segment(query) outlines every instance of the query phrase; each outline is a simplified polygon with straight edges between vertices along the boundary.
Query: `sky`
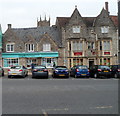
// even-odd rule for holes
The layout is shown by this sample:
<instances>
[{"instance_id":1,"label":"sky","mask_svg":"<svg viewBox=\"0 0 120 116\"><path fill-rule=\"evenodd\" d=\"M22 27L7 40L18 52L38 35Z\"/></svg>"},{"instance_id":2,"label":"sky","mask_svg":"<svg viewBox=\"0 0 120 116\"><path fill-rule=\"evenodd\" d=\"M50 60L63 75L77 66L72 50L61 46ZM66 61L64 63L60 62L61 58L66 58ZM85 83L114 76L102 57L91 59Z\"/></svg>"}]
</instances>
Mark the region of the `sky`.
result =
<instances>
[{"instance_id":1,"label":"sky","mask_svg":"<svg viewBox=\"0 0 120 116\"><path fill-rule=\"evenodd\" d=\"M7 24L12 24L12 28L23 28L36 27L37 25L37 18L39 19L41 15L42 20L44 20L46 14L46 18L49 19L50 16L51 20L51 25L54 25L56 21L56 17L70 17L74 11L76 4L81 16L86 17L91 17L95 16L95 17L99 15L103 7L105 7L105 2L108 2L109 4L109 9L110 15L117 15L118 11L118 6L117 4L118 0L0 0L0 14L1 14L0 18L0 22L2 29L3 34L7 29Z\"/></svg>"}]
</instances>

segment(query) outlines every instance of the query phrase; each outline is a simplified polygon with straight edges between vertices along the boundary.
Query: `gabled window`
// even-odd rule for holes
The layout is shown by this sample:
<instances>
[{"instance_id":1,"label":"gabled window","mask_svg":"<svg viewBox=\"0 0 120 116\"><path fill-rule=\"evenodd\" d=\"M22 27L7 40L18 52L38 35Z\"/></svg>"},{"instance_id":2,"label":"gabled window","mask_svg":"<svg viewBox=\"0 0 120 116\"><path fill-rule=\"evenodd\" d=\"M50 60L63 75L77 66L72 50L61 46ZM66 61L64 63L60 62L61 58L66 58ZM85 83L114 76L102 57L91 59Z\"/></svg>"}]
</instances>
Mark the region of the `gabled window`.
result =
<instances>
[{"instance_id":1,"label":"gabled window","mask_svg":"<svg viewBox=\"0 0 120 116\"><path fill-rule=\"evenodd\" d=\"M51 44L43 44L43 51L51 51Z\"/></svg>"},{"instance_id":2,"label":"gabled window","mask_svg":"<svg viewBox=\"0 0 120 116\"><path fill-rule=\"evenodd\" d=\"M109 26L102 26L101 29L101 33L108 33L109 31Z\"/></svg>"},{"instance_id":3,"label":"gabled window","mask_svg":"<svg viewBox=\"0 0 120 116\"><path fill-rule=\"evenodd\" d=\"M10 43L6 45L6 52L14 52L14 43Z\"/></svg>"},{"instance_id":4,"label":"gabled window","mask_svg":"<svg viewBox=\"0 0 120 116\"><path fill-rule=\"evenodd\" d=\"M80 26L74 26L72 27L73 33L80 33Z\"/></svg>"},{"instance_id":5,"label":"gabled window","mask_svg":"<svg viewBox=\"0 0 120 116\"><path fill-rule=\"evenodd\" d=\"M26 44L26 51L29 52L34 52L34 44Z\"/></svg>"}]
</instances>

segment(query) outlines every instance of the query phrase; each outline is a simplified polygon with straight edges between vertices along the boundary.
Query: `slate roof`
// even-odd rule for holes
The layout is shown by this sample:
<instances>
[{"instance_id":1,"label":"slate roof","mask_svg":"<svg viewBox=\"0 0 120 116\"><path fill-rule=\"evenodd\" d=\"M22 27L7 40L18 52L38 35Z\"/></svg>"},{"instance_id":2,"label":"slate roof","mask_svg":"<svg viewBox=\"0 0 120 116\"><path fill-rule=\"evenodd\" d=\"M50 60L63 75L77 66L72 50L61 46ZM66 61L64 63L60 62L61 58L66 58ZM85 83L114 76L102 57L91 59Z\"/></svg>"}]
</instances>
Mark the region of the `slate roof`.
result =
<instances>
[{"instance_id":1,"label":"slate roof","mask_svg":"<svg viewBox=\"0 0 120 116\"><path fill-rule=\"evenodd\" d=\"M63 27L69 22L70 18L71 17L57 17L58 23L61 27ZM94 20L97 18L95 17L82 17L84 22L85 22L86 26L89 27L93 26ZM110 16L116 27L118 26L118 16L114 16L110 15Z\"/></svg>"},{"instance_id":2,"label":"slate roof","mask_svg":"<svg viewBox=\"0 0 120 116\"><path fill-rule=\"evenodd\" d=\"M37 42L39 42L43 35L46 33L51 36L51 37L56 44L60 47L61 47L61 42L62 44L61 39L59 35L58 29L56 27L52 27L46 26L47 27L42 27L28 28L12 28L12 29L16 36L24 42L28 41L28 40L30 36L34 38L36 41Z\"/></svg>"}]
</instances>

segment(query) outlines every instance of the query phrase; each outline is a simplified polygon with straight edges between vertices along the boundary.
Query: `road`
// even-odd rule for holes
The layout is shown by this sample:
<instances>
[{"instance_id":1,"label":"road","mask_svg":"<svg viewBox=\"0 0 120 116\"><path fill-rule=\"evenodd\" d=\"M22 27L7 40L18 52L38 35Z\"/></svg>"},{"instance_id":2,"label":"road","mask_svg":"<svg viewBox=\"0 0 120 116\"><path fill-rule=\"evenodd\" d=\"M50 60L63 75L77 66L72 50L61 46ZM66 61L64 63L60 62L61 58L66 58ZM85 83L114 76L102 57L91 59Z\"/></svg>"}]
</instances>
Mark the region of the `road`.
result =
<instances>
[{"instance_id":1,"label":"road","mask_svg":"<svg viewBox=\"0 0 120 116\"><path fill-rule=\"evenodd\" d=\"M86 79L82 78L78 79L71 78L67 79L54 79L50 77L49 79L32 79L30 75L24 79L24 78L15 79L17 78L9 79L5 76L2 80L2 113L5 114L45 114L43 113L52 114L118 114L118 79L112 79L114 78L106 79L96 79L92 78Z\"/></svg>"}]
</instances>

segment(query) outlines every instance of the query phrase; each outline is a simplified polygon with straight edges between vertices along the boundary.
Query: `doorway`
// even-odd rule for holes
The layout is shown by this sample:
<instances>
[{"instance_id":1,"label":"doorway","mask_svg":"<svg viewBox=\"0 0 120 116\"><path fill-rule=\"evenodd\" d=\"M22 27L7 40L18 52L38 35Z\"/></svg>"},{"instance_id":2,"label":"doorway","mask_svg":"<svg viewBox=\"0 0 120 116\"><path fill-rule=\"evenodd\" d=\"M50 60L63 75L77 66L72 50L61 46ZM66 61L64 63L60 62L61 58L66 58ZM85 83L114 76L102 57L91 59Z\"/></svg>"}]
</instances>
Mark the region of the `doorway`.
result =
<instances>
[{"instance_id":1,"label":"doorway","mask_svg":"<svg viewBox=\"0 0 120 116\"><path fill-rule=\"evenodd\" d=\"M93 66L94 64L94 60L91 60L90 58L89 63L89 68Z\"/></svg>"}]
</instances>

